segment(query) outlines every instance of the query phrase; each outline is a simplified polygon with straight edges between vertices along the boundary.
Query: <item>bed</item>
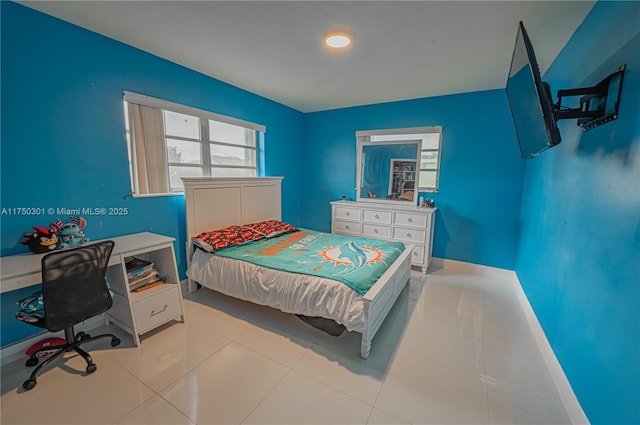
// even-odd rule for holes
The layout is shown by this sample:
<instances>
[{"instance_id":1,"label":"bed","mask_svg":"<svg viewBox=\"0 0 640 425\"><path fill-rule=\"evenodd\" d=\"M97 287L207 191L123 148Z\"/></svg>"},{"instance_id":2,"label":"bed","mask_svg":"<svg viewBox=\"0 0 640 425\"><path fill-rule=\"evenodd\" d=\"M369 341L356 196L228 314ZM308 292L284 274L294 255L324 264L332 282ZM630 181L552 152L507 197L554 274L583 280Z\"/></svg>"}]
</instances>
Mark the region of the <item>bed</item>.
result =
<instances>
[{"instance_id":1,"label":"bed","mask_svg":"<svg viewBox=\"0 0 640 425\"><path fill-rule=\"evenodd\" d=\"M185 207L187 240L187 270L189 290L195 291L199 285L231 296L299 315L323 317L344 325L348 330L361 333L360 356L366 359L370 353L372 341L398 296L410 278L412 246L406 246L373 284L364 294L330 278L282 271L232 258L225 257L196 248L192 236L213 230L271 220L281 220L281 177L227 178L205 177L183 178L185 189ZM288 239L301 238L305 235L293 232Z\"/></svg>"}]
</instances>

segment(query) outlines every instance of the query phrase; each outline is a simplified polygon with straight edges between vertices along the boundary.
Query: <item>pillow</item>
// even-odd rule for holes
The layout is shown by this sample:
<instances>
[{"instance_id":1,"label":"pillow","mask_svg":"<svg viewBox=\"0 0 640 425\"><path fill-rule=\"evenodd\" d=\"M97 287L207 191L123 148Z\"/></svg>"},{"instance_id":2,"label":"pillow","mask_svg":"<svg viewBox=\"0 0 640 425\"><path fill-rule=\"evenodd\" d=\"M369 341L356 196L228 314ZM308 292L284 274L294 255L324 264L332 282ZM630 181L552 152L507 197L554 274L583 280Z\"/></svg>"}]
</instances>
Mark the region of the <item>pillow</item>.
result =
<instances>
[{"instance_id":1,"label":"pillow","mask_svg":"<svg viewBox=\"0 0 640 425\"><path fill-rule=\"evenodd\" d=\"M260 239L264 236L261 234L245 226L229 226L229 227L213 231L203 232L193 237L194 244L199 247L208 252L210 252L232 246L234 246Z\"/></svg>"},{"instance_id":2,"label":"pillow","mask_svg":"<svg viewBox=\"0 0 640 425\"><path fill-rule=\"evenodd\" d=\"M257 232L267 238L271 238L287 233L295 232L299 230L295 227L287 223L276 220L268 220L260 222L253 223L243 226Z\"/></svg>"}]
</instances>

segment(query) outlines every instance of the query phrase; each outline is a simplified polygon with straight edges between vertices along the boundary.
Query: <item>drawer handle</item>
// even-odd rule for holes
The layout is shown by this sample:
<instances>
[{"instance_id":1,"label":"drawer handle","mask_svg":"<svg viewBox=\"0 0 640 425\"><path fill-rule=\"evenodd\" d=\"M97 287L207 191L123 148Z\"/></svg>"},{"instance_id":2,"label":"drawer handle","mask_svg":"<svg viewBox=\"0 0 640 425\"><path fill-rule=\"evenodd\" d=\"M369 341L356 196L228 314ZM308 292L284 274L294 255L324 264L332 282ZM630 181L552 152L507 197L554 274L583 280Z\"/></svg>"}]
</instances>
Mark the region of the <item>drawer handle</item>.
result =
<instances>
[{"instance_id":1,"label":"drawer handle","mask_svg":"<svg viewBox=\"0 0 640 425\"><path fill-rule=\"evenodd\" d=\"M413 220L412 218L408 218L408 222L410 223L414 221Z\"/></svg>"},{"instance_id":2,"label":"drawer handle","mask_svg":"<svg viewBox=\"0 0 640 425\"><path fill-rule=\"evenodd\" d=\"M407 233L407 237L410 238L412 237L411 233Z\"/></svg>"},{"instance_id":3,"label":"drawer handle","mask_svg":"<svg viewBox=\"0 0 640 425\"><path fill-rule=\"evenodd\" d=\"M374 233L378 234L376 233L378 233L378 229L374 229Z\"/></svg>"},{"instance_id":4,"label":"drawer handle","mask_svg":"<svg viewBox=\"0 0 640 425\"><path fill-rule=\"evenodd\" d=\"M413 254L415 256L419 255L418 254L418 253L414 251Z\"/></svg>"},{"instance_id":5,"label":"drawer handle","mask_svg":"<svg viewBox=\"0 0 640 425\"><path fill-rule=\"evenodd\" d=\"M165 304L164 306L158 309L152 309L150 313L150 317L151 315L152 317L163 312L167 310L168 306L168 304Z\"/></svg>"},{"instance_id":6,"label":"drawer handle","mask_svg":"<svg viewBox=\"0 0 640 425\"><path fill-rule=\"evenodd\" d=\"M350 212L347 211L345 214L346 216L350 216Z\"/></svg>"},{"instance_id":7,"label":"drawer handle","mask_svg":"<svg viewBox=\"0 0 640 425\"><path fill-rule=\"evenodd\" d=\"M351 227L349 225L345 225L345 228L348 229Z\"/></svg>"},{"instance_id":8,"label":"drawer handle","mask_svg":"<svg viewBox=\"0 0 640 425\"><path fill-rule=\"evenodd\" d=\"M379 219L380 218L378 214L376 214L375 217L377 219Z\"/></svg>"}]
</instances>

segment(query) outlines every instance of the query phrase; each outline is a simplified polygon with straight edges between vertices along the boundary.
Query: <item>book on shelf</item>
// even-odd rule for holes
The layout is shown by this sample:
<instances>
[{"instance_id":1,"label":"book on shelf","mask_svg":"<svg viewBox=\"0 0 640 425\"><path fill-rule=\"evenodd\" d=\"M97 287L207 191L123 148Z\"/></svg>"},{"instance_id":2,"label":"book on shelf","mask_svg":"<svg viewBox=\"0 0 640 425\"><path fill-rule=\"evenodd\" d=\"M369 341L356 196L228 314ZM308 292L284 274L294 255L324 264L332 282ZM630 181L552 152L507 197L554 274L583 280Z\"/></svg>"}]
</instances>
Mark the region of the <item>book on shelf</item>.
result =
<instances>
[{"instance_id":1,"label":"book on shelf","mask_svg":"<svg viewBox=\"0 0 640 425\"><path fill-rule=\"evenodd\" d=\"M147 260L135 257L127 257L125 260L125 265L127 273L135 273L142 269L147 268L150 266L154 266L152 262Z\"/></svg>"},{"instance_id":2,"label":"book on shelf","mask_svg":"<svg viewBox=\"0 0 640 425\"><path fill-rule=\"evenodd\" d=\"M127 275L130 280L143 275L147 274L152 271L155 270L153 264L149 265L141 268L135 269L127 274Z\"/></svg>"},{"instance_id":3,"label":"book on shelf","mask_svg":"<svg viewBox=\"0 0 640 425\"><path fill-rule=\"evenodd\" d=\"M131 291L136 293L144 291L163 284L165 282L164 279L160 278L144 284L133 289Z\"/></svg>"},{"instance_id":4,"label":"book on shelf","mask_svg":"<svg viewBox=\"0 0 640 425\"><path fill-rule=\"evenodd\" d=\"M130 284L129 290L132 292L138 292L139 288L147 286L148 284L160 281L164 282L164 280L157 276L155 277L150 279L146 279L144 280L131 285Z\"/></svg>"},{"instance_id":5,"label":"book on shelf","mask_svg":"<svg viewBox=\"0 0 640 425\"><path fill-rule=\"evenodd\" d=\"M152 269L152 270L129 279L129 286L136 285L138 285L144 282L151 281L149 280L154 279L158 276L158 272L154 269Z\"/></svg>"}]
</instances>

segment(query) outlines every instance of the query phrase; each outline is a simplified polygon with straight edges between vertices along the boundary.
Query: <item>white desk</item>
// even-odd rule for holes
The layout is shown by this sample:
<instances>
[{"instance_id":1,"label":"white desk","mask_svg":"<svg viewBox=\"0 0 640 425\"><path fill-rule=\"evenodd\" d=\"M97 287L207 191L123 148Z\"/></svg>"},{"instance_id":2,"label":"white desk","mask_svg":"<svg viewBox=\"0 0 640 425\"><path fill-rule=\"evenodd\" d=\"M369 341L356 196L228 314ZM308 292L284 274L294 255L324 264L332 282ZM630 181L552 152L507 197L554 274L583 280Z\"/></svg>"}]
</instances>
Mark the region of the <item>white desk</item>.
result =
<instances>
[{"instance_id":1,"label":"white desk","mask_svg":"<svg viewBox=\"0 0 640 425\"><path fill-rule=\"evenodd\" d=\"M149 331L177 317L184 322L184 313L177 269L173 247L175 238L145 232L112 238L115 243L107 272L107 279L114 294L114 304L111 310L105 313L105 318L132 334L137 345L140 341L140 335ZM23 254L0 257L0 289L2 293L27 287L41 283L41 259L47 254ZM157 269L165 276L166 283L162 285L137 293L130 292L124 260L127 256L135 256L153 261Z\"/></svg>"},{"instance_id":2,"label":"white desk","mask_svg":"<svg viewBox=\"0 0 640 425\"><path fill-rule=\"evenodd\" d=\"M41 260L46 254L39 254L27 253L17 255L0 257L0 289L2 293L23 288L41 283ZM164 245L168 242L172 243L174 239L169 237L146 232L142 233L134 234L107 239L112 240L116 243L110 260L109 267L121 263L121 253L151 248ZM94 243L99 241L92 241L89 243Z\"/></svg>"}]
</instances>

